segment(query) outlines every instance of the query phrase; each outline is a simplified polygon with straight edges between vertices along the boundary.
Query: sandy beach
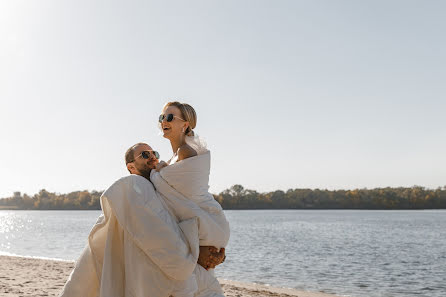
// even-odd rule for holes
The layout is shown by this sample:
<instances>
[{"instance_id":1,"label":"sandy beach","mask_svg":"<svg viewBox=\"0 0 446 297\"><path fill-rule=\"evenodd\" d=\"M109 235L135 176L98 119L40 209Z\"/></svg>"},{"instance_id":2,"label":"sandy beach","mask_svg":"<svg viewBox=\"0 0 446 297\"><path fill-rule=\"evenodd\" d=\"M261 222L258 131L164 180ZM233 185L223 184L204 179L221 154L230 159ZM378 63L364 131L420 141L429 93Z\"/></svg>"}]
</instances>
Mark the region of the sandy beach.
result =
<instances>
[{"instance_id":1,"label":"sandy beach","mask_svg":"<svg viewBox=\"0 0 446 297\"><path fill-rule=\"evenodd\" d=\"M4 256L0 256L0 296L58 296L65 283L67 278L74 266L74 262L49 260L33 258ZM267 296L271 297L278 296L319 297L332 297L336 295L320 293L305 292L292 289L278 288L250 283L245 283L220 279L226 297L254 297Z\"/></svg>"}]
</instances>

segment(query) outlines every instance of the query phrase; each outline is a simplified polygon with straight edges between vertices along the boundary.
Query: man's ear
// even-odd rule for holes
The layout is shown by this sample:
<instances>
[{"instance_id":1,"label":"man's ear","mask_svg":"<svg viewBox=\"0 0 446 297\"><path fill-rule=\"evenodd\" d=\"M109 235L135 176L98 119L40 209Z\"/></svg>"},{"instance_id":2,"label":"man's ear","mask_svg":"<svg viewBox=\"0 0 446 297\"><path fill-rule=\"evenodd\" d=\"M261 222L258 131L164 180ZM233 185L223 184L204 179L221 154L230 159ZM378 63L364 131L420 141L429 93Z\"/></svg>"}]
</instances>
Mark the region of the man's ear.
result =
<instances>
[{"instance_id":1,"label":"man's ear","mask_svg":"<svg viewBox=\"0 0 446 297\"><path fill-rule=\"evenodd\" d=\"M134 174L134 170L136 169L132 163L129 163L126 165L128 170L131 174Z\"/></svg>"}]
</instances>

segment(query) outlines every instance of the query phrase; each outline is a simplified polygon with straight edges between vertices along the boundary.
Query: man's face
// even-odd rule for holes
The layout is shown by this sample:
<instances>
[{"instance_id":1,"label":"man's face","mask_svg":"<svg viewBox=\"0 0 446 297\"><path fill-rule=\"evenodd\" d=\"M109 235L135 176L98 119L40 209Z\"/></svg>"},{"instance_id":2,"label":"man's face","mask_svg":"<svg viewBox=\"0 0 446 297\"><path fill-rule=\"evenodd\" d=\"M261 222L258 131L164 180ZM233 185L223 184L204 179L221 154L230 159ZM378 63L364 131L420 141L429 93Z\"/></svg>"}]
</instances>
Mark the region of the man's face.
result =
<instances>
[{"instance_id":1,"label":"man's face","mask_svg":"<svg viewBox=\"0 0 446 297\"><path fill-rule=\"evenodd\" d=\"M130 170L132 174L137 174L145 177L148 178L150 174L150 170L156 168L156 166L159 162L158 160L153 153L150 153L150 157L148 159L144 159L142 155L140 154L144 151L153 151L153 149L148 145L144 144L136 147L134 151L134 157L133 155L134 161L130 163L129 162L130 168Z\"/></svg>"}]
</instances>

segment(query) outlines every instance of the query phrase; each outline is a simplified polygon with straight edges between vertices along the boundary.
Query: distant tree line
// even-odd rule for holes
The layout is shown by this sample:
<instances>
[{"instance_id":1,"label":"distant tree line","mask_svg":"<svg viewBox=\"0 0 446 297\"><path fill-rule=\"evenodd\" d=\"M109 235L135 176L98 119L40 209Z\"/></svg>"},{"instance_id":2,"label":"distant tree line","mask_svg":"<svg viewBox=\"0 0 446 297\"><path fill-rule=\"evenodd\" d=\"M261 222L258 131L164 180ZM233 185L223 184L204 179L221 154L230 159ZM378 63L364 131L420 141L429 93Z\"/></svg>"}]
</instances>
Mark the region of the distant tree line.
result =
<instances>
[{"instance_id":1,"label":"distant tree line","mask_svg":"<svg viewBox=\"0 0 446 297\"><path fill-rule=\"evenodd\" d=\"M446 209L446 187L434 189L427 189L423 187L416 186L408 188L401 187L397 188L386 188L343 190L298 189L290 189L285 192L280 190L266 193L259 193L254 190L245 189L240 185L235 185L230 188L215 196L216 200L221 204L224 209Z\"/></svg>"},{"instance_id":2,"label":"distant tree line","mask_svg":"<svg viewBox=\"0 0 446 297\"><path fill-rule=\"evenodd\" d=\"M285 192L280 190L264 193L260 193L254 190L245 189L242 185L235 185L214 196L224 209L446 209L446 186L442 188L432 189L416 186L408 188L388 188L341 190L299 189L290 189ZM100 199L101 191L78 191L67 194L57 194L42 190L31 197L16 191L12 197L0 199L0 209L22 209L45 210L101 210Z\"/></svg>"},{"instance_id":3,"label":"distant tree line","mask_svg":"<svg viewBox=\"0 0 446 297\"><path fill-rule=\"evenodd\" d=\"M12 197L0 199L0 209L13 209L36 210L101 210L100 201L100 197L103 192L95 191L90 192L88 191L78 191L67 194L58 194L49 192L43 189L31 197L26 194L21 195L21 192L14 192Z\"/></svg>"}]
</instances>

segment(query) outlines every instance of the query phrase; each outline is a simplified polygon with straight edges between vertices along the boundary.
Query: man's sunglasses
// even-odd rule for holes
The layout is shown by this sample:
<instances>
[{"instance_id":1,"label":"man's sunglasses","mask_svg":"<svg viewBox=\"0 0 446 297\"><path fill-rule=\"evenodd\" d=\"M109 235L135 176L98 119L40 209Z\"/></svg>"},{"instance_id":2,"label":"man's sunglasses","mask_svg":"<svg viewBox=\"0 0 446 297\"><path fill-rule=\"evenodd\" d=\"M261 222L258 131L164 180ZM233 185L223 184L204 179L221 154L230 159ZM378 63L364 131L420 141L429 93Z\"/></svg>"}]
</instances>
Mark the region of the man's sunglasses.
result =
<instances>
[{"instance_id":1,"label":"man's sunglasses","mask_svg":"<svg viewBox=\"0 0 446 297\"><path fill-rule=\"evenodd\" d=\"M185 121L185 120L172 114L166 114L168 115L162 114L161 114L158 119L161 124L165 118L167 122L171 122L174 118L180 119L181 121Z\"/></svg>"},{"instance_id":2,"label":"man's sunglasses","mask_svg":"<svg viewBox=\"0 0 446 297\"><path fill-rule=\"evenodd\" d=\"M139 155L135 157L135 159L130 162L134 162L137 158L142 157L144 159L149 159L152 153L154 155L156 159L159 159L160 157L159 153L156 151L142 151Z\"/></svg>"}]
</instances>

